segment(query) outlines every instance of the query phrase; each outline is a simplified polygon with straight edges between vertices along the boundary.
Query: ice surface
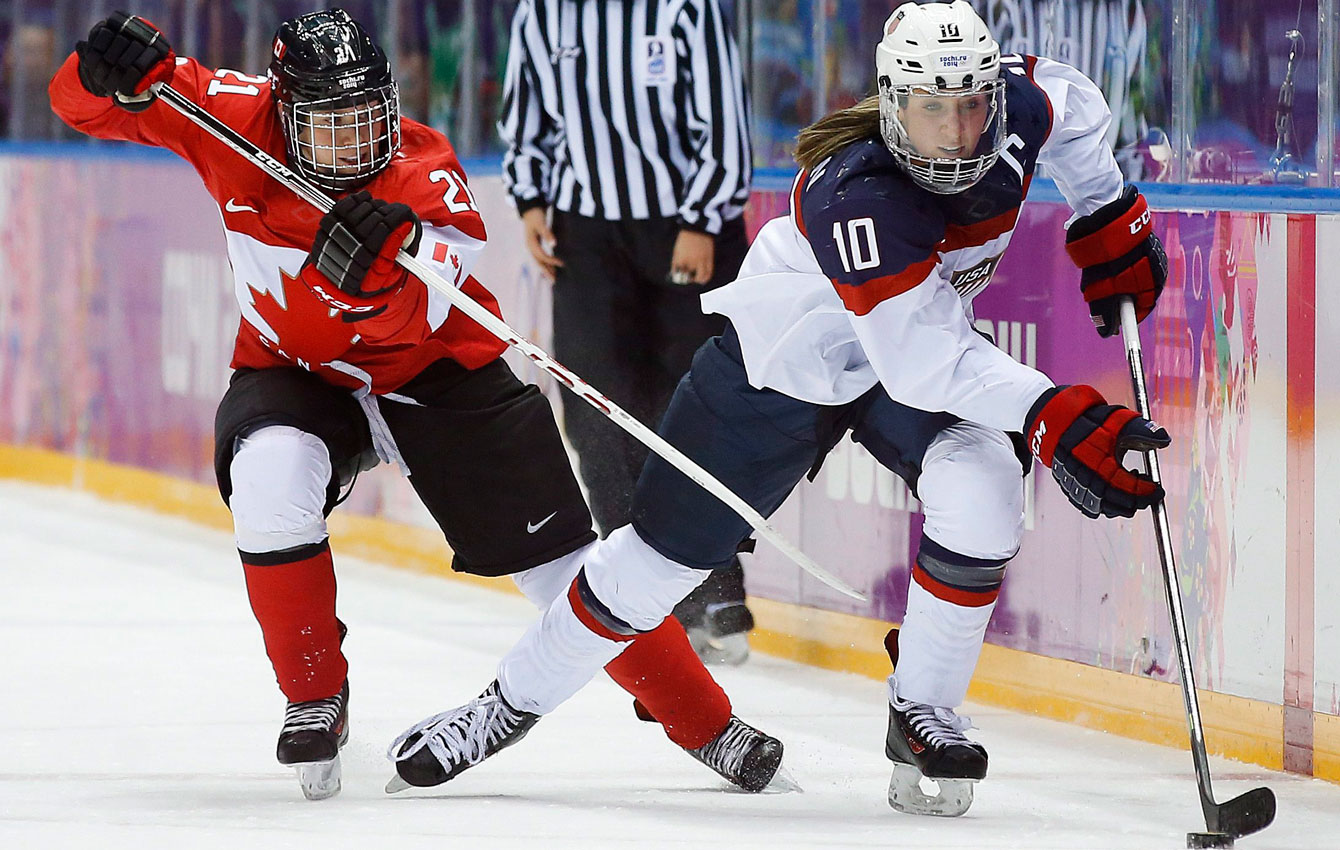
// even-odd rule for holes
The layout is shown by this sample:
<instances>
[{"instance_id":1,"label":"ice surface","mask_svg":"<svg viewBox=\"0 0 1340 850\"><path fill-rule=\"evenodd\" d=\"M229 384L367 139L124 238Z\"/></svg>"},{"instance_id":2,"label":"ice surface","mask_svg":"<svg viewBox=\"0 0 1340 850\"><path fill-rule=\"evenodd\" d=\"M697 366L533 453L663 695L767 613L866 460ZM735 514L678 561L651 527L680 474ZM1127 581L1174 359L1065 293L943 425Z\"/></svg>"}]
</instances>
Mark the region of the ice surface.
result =
<instances>
[{"instance_id":1,"label":"ice surface","mask_svg":"<svg viewBox=\"0 0 1340 850\"><path fill-rule=\"evenodd\" d=\"M492 678L496 660L534 616L523 598L336 557L351 673L351 739L343 754L344 791L331 801L306 802L293 773L274 762L273 748L284 710L245 593L230 535L66 491L0 481L0 848L191 848L197 850L492 847L509 848L677 847L710 850L852 847L913 848L1182 848L1186 832L1203 828L1189 754L988 707L967 706L991 755L991 771L967 816L952 820L900 816L885 801L889 769L882 752L885 718L883 683L756 656L743 667L716 670L741 716L785 741L786 764L805 792L751 796L736 792L633 715L630 699L603 676L536 726L524 742L440 788L388 797L381 791L391 772L384 748L406 726L476 695ZM1340 846L1340 786L1214 759L1216 793L1223 800L1264 782L1279 795L1278 822L1264 833L1237 842L1244 849Z\"/></svg>"}]
</instances>

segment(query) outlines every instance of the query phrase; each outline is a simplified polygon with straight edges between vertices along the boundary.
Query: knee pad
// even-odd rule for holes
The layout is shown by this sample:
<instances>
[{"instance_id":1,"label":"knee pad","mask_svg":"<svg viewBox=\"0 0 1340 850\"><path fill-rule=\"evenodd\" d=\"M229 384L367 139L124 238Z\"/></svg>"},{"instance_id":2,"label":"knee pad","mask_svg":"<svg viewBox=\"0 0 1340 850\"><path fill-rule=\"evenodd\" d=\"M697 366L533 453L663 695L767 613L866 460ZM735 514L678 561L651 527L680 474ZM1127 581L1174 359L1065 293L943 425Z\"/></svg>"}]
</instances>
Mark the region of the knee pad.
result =
<instances>
[{"instance_id":1,"label":"knee pad","mask_svg":"<svg viewBox=\"0 0 1340 850\"><path fill-rule=\"evenodd\" d=\"M244 552L271 552L319 542L327 536L324 508L331 475L331 462L327 446L316 436L289 426L265 426L238 438L230 465L233 488L228 504L233 515L237 547Z\"/></svg>"},{"instance_id":2,"label":"knee pad","mask_svg":"<svg viewBox=\"0 0 1340 850\"><path fill-rule=\"evenodd\" d=\"M1012 558L1019 548L1023 529L1023 481L1021 467L1006 433L969 422L961 422L937 434L923 457L921 474L917 484L917 494L922 503L925 520L925 532L938 543L952 551L976 559L995 560Z\"/></svg>"},{"instance_id":3,"label":"knee pad","mask_svg":"<svg viewBox=\"0 0 1340 850\"><path fill-rule=\"evenodd\" d=\"M577 579L580 599L593 617L615 633L632 634L649 631L659 625L679 601L706 580L711 571L688 567L669 560L646 543L630 525L616 530L591 553Z\"/></svg>"},{"instance_id":4,"label":"knee pad","mask_svg":"<svg viewBox=\"0 0 1340 850\"><path fill-rule=\"evenodd\" d=\"M513 574L512 577L518 588L529 601L541 610L547 609L552 602L571 585L578 572L599 543L595 541L566 555L541 565Z\"/></svg>"}]
</instances>

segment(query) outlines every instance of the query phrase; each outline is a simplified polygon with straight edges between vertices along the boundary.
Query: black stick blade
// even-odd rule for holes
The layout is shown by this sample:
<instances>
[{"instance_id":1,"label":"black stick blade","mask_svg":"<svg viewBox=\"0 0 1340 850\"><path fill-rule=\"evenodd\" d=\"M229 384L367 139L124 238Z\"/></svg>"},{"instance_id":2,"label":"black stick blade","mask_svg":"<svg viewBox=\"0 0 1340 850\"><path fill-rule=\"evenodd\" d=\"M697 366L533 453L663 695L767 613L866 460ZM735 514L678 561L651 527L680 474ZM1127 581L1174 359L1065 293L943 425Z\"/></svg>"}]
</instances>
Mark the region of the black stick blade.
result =
<instances>
[{"instance_id":1,"label":"black stick blade","mask_svg":"<svg viewBox=\"0 0 1340 850\"><path fill-rule=\"evenodd\" d=\"M1262 830L1272 823L1276 812L1276 797L1270 789L1261 786L1206 811L1210 831L1236 837L1246 836Z\"/></svg>"}]
</instances>

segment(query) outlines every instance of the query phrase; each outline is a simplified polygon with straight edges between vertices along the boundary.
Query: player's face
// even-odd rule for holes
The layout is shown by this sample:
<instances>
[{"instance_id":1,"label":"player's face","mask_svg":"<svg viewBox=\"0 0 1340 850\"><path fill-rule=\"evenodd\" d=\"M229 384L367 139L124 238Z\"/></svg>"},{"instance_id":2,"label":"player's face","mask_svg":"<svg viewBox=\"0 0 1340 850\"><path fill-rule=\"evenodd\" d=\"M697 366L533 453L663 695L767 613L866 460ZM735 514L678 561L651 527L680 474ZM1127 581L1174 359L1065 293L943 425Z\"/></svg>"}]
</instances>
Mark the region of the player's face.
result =
<instances>
[{"instance_id":1,"label":"player's face","mask_svg":"<svg viewBox=\"0 0 1340 850\"><path fill-rule=\"evenodd\" d=\"M387 121L382 107L367 108L350 106L328 113L311 113L311 122L299 122L297 138L300 149L310 151L317 165L337 176L355 176L383 153L384 141L387 137Z\"/></svg>"},{"instance_id":2,"label":"player's face","mask_svg":"<svg viewBox=\"0 0 1340 850\"><path fill-rule=\"evenodd\" d=\"M972 156L985 129L990 115L990 97L986 94L954 95L936 95L920 94L913 92L899 111L899 119L905 130L912 148L919 156L938 159L958 159Z\"/></svg>"}]
</instances>

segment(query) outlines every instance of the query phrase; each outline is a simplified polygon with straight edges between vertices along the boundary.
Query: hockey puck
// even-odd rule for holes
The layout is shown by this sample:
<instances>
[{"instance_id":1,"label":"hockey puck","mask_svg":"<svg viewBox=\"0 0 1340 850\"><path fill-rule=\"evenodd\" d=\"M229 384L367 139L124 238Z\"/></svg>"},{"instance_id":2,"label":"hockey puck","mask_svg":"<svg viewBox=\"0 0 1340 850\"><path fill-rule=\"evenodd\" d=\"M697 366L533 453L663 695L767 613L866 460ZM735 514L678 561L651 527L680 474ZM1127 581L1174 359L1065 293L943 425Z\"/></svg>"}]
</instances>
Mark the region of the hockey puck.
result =
<instances>
[{"instance_id":1,"label":"hockey puck","mask_svg":"<svg viewBox=\"0 0 1340 850\"><path fill-rule=\"evenodd\" d=\"M1231 835L1216 833L1197 833L1193 832L1187 834L1186 847L1190 850L1196 850L1200 848L1230 848L1234 846L1234 839Z\"/></svg>"}]
</instances>

